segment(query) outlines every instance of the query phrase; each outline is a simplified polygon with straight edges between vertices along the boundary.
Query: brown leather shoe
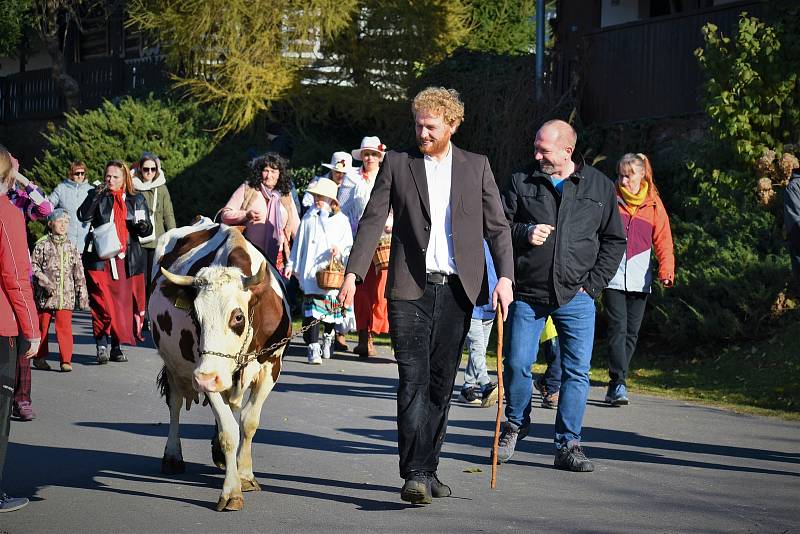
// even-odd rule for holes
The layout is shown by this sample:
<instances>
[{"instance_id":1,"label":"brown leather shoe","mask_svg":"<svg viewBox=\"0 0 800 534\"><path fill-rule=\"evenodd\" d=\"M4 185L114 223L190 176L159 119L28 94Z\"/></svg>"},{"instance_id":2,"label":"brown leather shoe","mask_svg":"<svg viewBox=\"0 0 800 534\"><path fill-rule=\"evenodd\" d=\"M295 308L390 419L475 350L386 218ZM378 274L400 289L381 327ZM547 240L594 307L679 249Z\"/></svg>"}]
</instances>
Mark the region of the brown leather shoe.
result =
<instances>
[{"instance_id":1,"label":"brown leather shoe","mask_svg":"<svg viewBox=\"0 0 800 534\"><path fill-rule=\"evenodd\" d=\"M335 337L333 347L335 351L343 351L345 352L349 350L346 340L346 338L344 334L337 333Z\"/></svg>"},{"instance_id":2,"label":"brown leather shoe","mask_svg":"<svg viewBox=\"0 0 800 534\"><path fill-rule=\"evenodd\" d=\"M32 365L37 369L42 370L51 370L51 368L45 358L34 358L32 361Z\"/></svg>"},{"instance_id":3,"label":"brown leather shoe","mask_svg":"<svg viewBox=\"0 0 800 534\"><path fill-rule=\"evenodd\" d=\"M372 331L368 333L367 343L367 347L366 356L368 357L372 357L376 356L376 351L374 347L373 340L373 336Z\"/></svg>"}]
</instances>

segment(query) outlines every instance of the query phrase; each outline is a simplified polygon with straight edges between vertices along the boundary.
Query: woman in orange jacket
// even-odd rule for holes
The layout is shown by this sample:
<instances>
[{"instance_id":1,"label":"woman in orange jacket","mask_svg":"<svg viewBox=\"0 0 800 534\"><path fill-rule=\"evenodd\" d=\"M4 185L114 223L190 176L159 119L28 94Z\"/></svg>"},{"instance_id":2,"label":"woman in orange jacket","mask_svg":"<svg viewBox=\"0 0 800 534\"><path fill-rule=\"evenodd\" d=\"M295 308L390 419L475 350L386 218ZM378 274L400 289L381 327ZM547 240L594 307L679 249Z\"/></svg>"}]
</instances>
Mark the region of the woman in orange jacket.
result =
<instances>
[{"instance_id":1,"label":"woman in orange jacket","mask_svg":"<svg viewBox=\"0 0 800 534\"><path fill-rule=\"evenodd\" d=\"M604 301L608 322L609 364L609 383L605 402L617 406L628 405L626 379L631 359L635 349L648 295L651 291L653 277L651 256L654 249L658 262L658 279L666 289L673 285L675 264L672 237L668 217L654 182L652 169L648 158L643 154L627 153L618 162L617 197L619 212L627 237L627 247L617 272L604 292Z\"/></svg>"}]
</instances>

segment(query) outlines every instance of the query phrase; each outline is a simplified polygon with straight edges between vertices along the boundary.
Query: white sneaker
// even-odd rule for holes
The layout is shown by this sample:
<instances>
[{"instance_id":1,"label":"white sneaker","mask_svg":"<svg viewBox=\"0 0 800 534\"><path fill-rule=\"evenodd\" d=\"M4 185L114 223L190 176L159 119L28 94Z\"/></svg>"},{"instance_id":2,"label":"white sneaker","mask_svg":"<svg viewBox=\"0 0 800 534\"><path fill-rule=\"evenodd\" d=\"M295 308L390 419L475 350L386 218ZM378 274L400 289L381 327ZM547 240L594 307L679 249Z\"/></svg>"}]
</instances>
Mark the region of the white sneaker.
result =
<instances>
[{"instance_id":1,"label":"white sneaker","mask_svg":"<svg viewBox=\"0 0 800 534\"><path fill-rule=\"evenodd\" d=\"M313 343L308 346L307 351L308 363L312 365L318 365L322 363L321 348L319 343Z\"/></svg>"},{"instance_id":2,"label":"white sneaker","mask_svg":"<svg viewBox=\"0 0 800 534\"><path fill-rule=\"evenodd\" d=\"M322 343L321 356L324 359L330 359L331 357L333 341L334 341L335 332L333 330L328 334L324 334Z\"/></svg>"}]
</instances>

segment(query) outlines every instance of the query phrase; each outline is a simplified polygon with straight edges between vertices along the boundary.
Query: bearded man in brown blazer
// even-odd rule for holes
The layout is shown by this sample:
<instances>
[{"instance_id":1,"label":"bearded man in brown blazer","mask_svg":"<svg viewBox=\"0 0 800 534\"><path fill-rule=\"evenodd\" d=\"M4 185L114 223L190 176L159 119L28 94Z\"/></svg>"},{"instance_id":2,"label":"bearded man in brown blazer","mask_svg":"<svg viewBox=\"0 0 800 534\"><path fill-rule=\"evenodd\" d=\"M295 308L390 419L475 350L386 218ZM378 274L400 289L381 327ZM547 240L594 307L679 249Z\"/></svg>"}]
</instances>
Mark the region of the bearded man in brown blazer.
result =
<instances>
[{"instance_id":1,"label":"bearded man in brown blazer","mask_svg":"<svg viewBox=\"0 0 800 534\"><path fill-rule=\"evenodd\" d=\"M352 247L339 300L350 305L356 286L367 274L390 208L395 214L386 295L389 300L390 335L399 371L397 407L400 476L406 480L400 493L402 499L415 504L429 504L433 497L448 497L452 490L438 479L437 472L441 447L444 440L451 395L474 305L486 303L489 296L483 245L484 237L488 243L498 277L491 303L500 306L500 320L504 320L512 300L513 262L511 235L488 159L484 156L459 149L449 141L464 117L463 105L456 90L430 87L417 94L412 105L418 146L413 149L386 154Z\"/></svg>"}]
</instances>

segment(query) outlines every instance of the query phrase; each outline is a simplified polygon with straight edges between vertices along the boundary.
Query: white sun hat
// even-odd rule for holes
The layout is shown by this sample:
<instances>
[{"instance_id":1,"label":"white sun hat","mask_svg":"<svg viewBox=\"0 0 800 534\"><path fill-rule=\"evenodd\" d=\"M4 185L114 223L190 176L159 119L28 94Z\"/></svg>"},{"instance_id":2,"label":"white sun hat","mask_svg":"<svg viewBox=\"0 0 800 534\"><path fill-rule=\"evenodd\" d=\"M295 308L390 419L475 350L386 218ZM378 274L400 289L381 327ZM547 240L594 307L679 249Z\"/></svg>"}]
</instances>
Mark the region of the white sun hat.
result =
<instances>
[{"instance_id":1,"label":"white sun hat","mask_svg":"<svg viewBox=\"0 0 800 534\"><path fill-rule=\"evenodd\" d=\"M322 163L321 165L326 168L339 172L348 173L354 170L352 163L352 157L350 153L342 151L338 151L333 153L330 163Z\"/></svg>"},{"instance_id":2,"label":"white sun hat","mask_svg":"<svg viewBox=\"0 0 800 534\"><path fill-rule=\"evenodd\" d=\"M355 160L362 161L361 152L364 150L371 150L379 153L381 161L382 161L387 148L380 140L377 136L367 136L362 139L360 148L351 151L352 156Z\"/></svg>"}]
</instances>

